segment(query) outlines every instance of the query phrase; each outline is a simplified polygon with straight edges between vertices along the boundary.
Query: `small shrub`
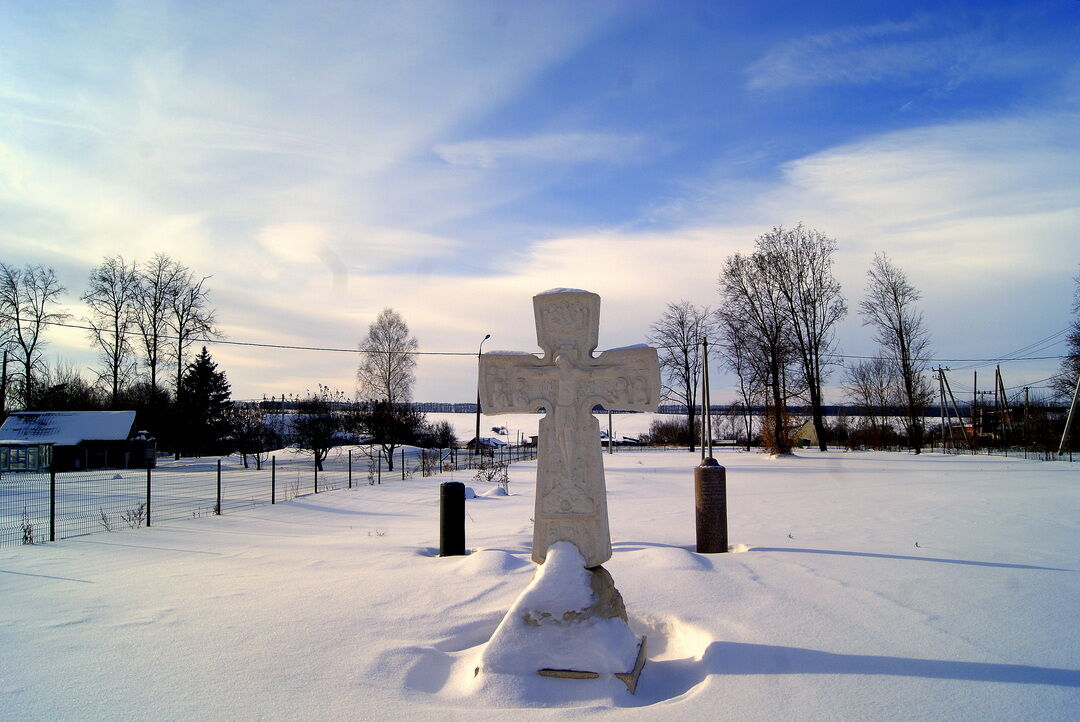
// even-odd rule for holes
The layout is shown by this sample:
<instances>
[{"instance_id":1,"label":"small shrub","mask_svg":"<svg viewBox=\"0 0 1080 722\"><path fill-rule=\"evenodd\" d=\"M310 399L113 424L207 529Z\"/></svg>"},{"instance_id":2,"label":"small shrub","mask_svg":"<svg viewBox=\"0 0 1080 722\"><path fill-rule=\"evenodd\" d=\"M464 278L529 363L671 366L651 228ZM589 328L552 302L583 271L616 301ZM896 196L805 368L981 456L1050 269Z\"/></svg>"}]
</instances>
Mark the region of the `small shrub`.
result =
<instances>
[{"instance_id":1,"label":"small shrub","mask_svg":"<svg viewBox=\"0 0 1080 722\"><path fill-rule=\"evenodd\" d=\"M440 467L441 457L441 453L437 450L429 450L425 449L420 451L419 458L422 476L429 476L438 472Z\"/></svg>"},{"instance_id":2,"label":"small shrub","mask_svg":"<svg viewBox=\"0 0 1080 722\"><path fill-rule=\"evenodd\" d=\"M477 482L498 484L503 491L508 493L508 464L504 462L498 461L484 460L477 468L474 478Z\"/></svg>"},{"instance_id":3,"label":"small shrub","mask_svg":"<svg viewBox=\"0 0 1080 722\"><path fill-rule=\"evenodd\" d=\"M141 527L146 517L146 505L144 501L135 508L127 510L120 515L122 520L132 529Z\"/></svg>"},{"instance_id":4,"label":"small shrub","mask_svg":"<svg viewBox=\"0 0 1080 722\"><path fill-rule=\"evenodd\" d=\"M24 508L21 524L22 536L22 544L34 544L35 542L33 524L26 508Z\"/></svg>"},{"instance_id":5,"label":"small shrub","mask_svg":"<svg viewBox=\"0 0 1080 722\"><path fill-rule=\"evenodd\" d=\"M99 520L99 524L107 533L112 531L111 521L108 516L104 511L103 507L99 507L99 512L100 516Z\"/></svg>"}]
</instances>

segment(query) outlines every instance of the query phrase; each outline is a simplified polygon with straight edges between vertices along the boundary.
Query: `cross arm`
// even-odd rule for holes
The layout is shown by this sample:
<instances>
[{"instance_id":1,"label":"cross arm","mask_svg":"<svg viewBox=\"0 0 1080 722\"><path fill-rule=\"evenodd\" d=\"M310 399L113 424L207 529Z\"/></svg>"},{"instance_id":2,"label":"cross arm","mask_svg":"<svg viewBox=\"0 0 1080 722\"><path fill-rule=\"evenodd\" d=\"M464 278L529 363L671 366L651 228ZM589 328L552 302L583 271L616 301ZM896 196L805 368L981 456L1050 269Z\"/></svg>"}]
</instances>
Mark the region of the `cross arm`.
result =
<instances>
[{"instance_id":1,"label":"cross arm","mask_svg":"<svg viewBox=\"0 0 1080 722\"><path fill-rule=\"evenodd\" d=\"M608 410L655 412L660 400L660 378L658 357L655 349L647 346L638 346L604 351L594 361L596 371L592 380L589 404L601 403Z\"/></svg>"},{"instance_id":2,"label":"cross arm","mask_svg":"<svg viewBox=\"0 0 1080 722\"><path fill-rule=\"evenodd\" d=\"M543 360L530 353L487 352L480 357L479 388L481 403L485 414L526 413L537 411L541 407L550 407L550 400L554 398L555 381L550 364L544 364Z\"/></svg>"}]
</instances>

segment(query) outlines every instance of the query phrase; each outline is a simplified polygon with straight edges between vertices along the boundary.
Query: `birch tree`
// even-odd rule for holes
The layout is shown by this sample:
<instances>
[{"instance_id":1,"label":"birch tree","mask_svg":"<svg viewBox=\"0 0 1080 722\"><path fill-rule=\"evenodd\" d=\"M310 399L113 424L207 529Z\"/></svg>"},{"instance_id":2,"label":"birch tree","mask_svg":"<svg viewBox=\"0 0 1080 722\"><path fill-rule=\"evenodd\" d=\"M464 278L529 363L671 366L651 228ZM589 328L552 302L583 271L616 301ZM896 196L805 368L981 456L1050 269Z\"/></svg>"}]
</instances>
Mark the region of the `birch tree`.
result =
<instances>
[{"instance_id":1,"label":"birch tree","mask_svg":"<svg viewBox=\"0 0 1080 722\"><path fill-rule=\"evenodd\" d=\"M370 324L368 333L359 345L361 358L357 371L358 393L363 403L362 426L380 445L389 470L393 469L395 449L401 444L411 441L423 420L423 414L414 414L409 404L415 379L416 358L413 352L418 348L418 342L410 333L407 324L401 316L391 308L384 308L375 321Z\"/></svg>"}]
</instances>

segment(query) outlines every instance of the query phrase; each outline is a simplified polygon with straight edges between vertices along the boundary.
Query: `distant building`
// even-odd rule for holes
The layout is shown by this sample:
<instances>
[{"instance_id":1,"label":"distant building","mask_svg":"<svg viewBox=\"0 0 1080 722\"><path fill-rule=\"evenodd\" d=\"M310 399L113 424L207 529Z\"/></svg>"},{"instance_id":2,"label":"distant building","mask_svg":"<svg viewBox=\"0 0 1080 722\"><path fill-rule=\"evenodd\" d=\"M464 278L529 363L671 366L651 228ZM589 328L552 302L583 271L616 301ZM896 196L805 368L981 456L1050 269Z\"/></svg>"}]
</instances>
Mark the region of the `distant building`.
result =
<instances>
[{"instance_id":1,"label":"distant building","mask_svg":"<svg viewBox=\"0 0 1080 722\"><path fill-rule=\"evenodd\" d=\"M819 442L817 433L812 421L807 421L800 426L793 435L792 440L798 447L817 447Z\"/></svg>"},{"instance_id":2,"label":"distant building","mask_svg":"<svg viewBox=\"0 0 1080 722\"><path fill-rule=\"evenodd\" d=\"M153 439L142 433L135 433L135 411L66 411L62 412L17 412L10 415L0 427L0 471L64 471L105 468L145 468L154 466L156 458L156 445Z\"/></svg>"},{"instance_id":3,"label":"distant building","mask_svg":"<svg viewBox=\"0 0 1080 722\"><path fill-rule=\"evenodd\" d=\"M475 436L465 444L465 448L471 451L475 451L479 447L480 453L489 455L493 454L494 450L507 446L506 442L500 439L492 437L480 437L478 444Z\"/></svg>"}]
</instances>

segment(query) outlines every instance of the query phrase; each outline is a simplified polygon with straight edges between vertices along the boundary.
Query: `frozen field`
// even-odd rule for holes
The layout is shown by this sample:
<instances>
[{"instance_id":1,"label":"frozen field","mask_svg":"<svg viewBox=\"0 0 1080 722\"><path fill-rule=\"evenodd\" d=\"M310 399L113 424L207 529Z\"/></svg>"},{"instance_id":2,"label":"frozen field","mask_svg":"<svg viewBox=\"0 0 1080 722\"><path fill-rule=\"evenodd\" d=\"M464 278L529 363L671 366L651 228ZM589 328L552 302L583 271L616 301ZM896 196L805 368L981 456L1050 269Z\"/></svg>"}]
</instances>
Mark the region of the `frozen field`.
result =
<instances>
[{"instance_id":1,"label":"frozen field","mask_svg":"<svg viewBox=\"0 0 1080 722\"><path fill-rule=\"evenodd\" d=\"M616 682L472 676L478 651L531 576L532 462L511 466L511 497L483 497L467 502L469 557L437 558L438 484L451 474L334 491L231 515L160 522L151 528L92 535L51 544L0 548L0 719L377 719L516 718L528 706L540 717L633 715L648 719L1076 719L1080 690L1080 468L1066 463L904 454L809 452L783 460L725 450L719 457L728 468L731 541L746 552L709 556L693 553L692 454L642 451L606 456L614 557L608 564L637 630L649 636L650 657L635 697Z\"/></svg>"}]
</instances>

